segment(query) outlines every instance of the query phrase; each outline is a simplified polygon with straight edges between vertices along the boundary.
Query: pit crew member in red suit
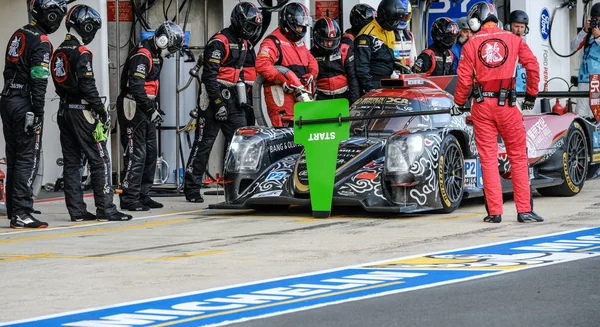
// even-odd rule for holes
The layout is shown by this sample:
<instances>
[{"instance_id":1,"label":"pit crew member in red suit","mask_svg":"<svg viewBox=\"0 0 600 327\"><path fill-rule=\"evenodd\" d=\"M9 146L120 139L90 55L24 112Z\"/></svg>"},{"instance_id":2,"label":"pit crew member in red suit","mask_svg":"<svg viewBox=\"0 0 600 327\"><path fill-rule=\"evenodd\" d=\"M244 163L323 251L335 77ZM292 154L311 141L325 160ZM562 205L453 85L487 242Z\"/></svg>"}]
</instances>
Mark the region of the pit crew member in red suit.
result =
<instances>
[{"instance_id":1,"label":"pit crew member in red suit","mask_svg":"<svg viewBox=\"0 0 600 327\"><path fill-rule=\"evenodd\" d=\"M296 93L298 88L311 90L314 79L318 73L318 64L302 40L306 33L311 21L308 9L300 3L288 3L279 14L279 26L274 32L267 36L261 44L256 61L256 72L265 78L264 89L265 100L269 117L273 126L282 126L281 114L293 116L293 111L296 100ZM289 69L288 73L282 74L274 66L282 66Z\"/></svg>"},{"instance_id":2,"label":"pit crew member in red suit","mask_svg":"<svg viewBox=\"0 0 600 327\"><path fill-rule=\"evenodd\" d=\"M473 120L476 144L480 158L488 216L484 217L484 222L499 223L503 212L502 192L498 167L498 151L497 138L498 132L503 139L509 156L516 208L518 213L517 218L518 222L543 222L542 218L532 211L531 197L526 144L526 136L521 112L516 105L516 82L514 77L517 61L526 68L526 97L521 109L532 110L538 93L537 87L540 79L538 61L523 39L498 27L498 17L496 9L491 3L479 2L472 7L468 14L469 27L475 34L464 46L458 68L458 81L454 99L455 105L452 114L457 115L465 111L464 106L473 85L473 102L471 111Z\"/></svg>"}]
</instances>

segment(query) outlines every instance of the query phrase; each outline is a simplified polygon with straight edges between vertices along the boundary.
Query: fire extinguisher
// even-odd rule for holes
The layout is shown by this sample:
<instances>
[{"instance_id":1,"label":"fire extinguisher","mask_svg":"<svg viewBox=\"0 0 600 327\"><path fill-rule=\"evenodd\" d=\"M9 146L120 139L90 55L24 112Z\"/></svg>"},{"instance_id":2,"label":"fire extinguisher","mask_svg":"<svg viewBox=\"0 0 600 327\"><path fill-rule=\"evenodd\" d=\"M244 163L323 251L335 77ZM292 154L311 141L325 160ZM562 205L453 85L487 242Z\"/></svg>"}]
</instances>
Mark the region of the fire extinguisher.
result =
<instances>
[{"instance_id":1,"label":"fire extinguisher","mask_svg":"<svg viewBox=\"0 0 600 327\"><path fill-rule=\"evenodd\" d=\"M562 115L566 113L567 111L565 107L563 106L562 105L559 99L560 98L556 98L556 102L554 106L552 108L552 112L558 114L558 115Z\"/></svg>"}]
</instances>

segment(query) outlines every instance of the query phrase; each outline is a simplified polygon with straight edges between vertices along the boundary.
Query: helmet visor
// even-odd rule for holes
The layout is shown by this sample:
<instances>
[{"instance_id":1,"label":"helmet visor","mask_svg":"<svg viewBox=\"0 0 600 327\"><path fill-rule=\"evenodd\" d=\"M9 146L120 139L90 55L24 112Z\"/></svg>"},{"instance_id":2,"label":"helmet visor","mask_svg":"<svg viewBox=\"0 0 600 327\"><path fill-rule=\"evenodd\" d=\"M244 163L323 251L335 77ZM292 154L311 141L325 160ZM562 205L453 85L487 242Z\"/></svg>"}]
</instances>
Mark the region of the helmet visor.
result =
<instances>
[{"instance_id":1,"label":"helmet visor","mask_svg":"<svg viewBox=\"0 0 600 327\"><path fill-rule=\"evenodd\" d=\"M341 38L340 37L328 38L323 37L317 34L314 37L315 42L319 47L323 49L332 51L338 48L339 47Z\"/></svg>"},{"instance_id":2,"label":"helmet visor","mask_svg":"<svg viewBox=\"0 0 600 327\"><path fill-rule=\"evenodd\" d=\"M457 24L453 22L446 26L445 33L452 36L458 36L459 32L460 32Z\"/></svg>"},{"instance_id":3,"label":"helmet visor","mask_svg":"<svg viewBox=\"0 0 600 327\"><path fill-rule=\"evenodd\" d=\"M312 20L310 16L302 15L296 15L291 19L291 23L297 26L305 26L307 27L312 25Z\"/></svg>"},{"instance_id":4,"label":"helmet visor","mask_svg":"<svg viewBox=\"0 0 600 327\"><path fill-rule=\"evenodd\" d=\"M245 36L249 37L254 35L259 31L260 27L260 25L249 22L245 22L242 26L242 34Z\"/></svg>"}]
</instances>

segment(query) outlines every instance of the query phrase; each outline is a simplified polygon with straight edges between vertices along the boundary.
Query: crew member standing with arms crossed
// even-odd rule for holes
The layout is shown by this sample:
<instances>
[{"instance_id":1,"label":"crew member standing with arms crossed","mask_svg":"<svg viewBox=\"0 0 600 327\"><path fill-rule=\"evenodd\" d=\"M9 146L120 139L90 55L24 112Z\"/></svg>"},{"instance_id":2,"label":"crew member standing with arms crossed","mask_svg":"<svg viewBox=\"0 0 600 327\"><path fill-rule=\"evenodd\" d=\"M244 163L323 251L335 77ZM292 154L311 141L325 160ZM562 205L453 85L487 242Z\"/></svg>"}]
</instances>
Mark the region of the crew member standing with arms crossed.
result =
<instances>
[{"instance_id":1,"label":"crew member standing with arms crossed","mask_svg":"<svg viewBox=\"0 0 600 327\"><path fill-rule=\"evenodd\" d=\"M542 218L532 211L532 206L525 132L522 114L516 104L516 94L514 73L518 61L525 67L527 75L526 98L521 108L528 111L533 109L538 90L538 85L540 78L538 61L526 43L519 37L498 27L498 18L496 9L491 3L479 2L472 7L468 14L468 22L471 29L475 34L464 46L458 68L458 81L454 99L455 105L451 114L460 116L465 110L465 104L473 86L473 102L471 111L474 127L476 145L480 157L488 215L484 218L484 222L501 223L503 211L502 191L498 166L498 154L497 135L500 134L504 141L511 165L511 172L518 222L543 222Z\"/></svg>"}]
</instances>

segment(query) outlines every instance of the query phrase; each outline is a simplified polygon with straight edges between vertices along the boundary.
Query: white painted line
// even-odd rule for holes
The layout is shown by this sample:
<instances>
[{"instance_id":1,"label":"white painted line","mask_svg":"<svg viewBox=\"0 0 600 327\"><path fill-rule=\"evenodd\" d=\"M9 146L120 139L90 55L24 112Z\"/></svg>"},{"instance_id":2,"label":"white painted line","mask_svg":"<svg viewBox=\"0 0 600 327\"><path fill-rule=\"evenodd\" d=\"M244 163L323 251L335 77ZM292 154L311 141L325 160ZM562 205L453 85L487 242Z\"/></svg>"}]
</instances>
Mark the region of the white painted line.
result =
<instances>
[{"instance_id":1,"label":"white painted line","mask_svg":"<svg viewBox=\"0 0 600 327\"><path fill-rule=\"evenodd\" d=\"M132 305L194 295L257 284L321 274L348 269L360 269L364 266L369 266L394 261L404 260L436 254L440 253L464 251L479 248L485 248L503 244L528 240L532 239L549 237L595 229L599 227L590 227L560 232L498 242L449 250L437 251L427 253L360 264L300 274L267 279L201 290L147 299L133 301L115 304L60 313L4 323L0 323L0 326L39 321L39 320L48 319L77 314L114 308L123 306ZM346 299L334 302L325 303L252 317L233 321L229 321L206 326L222 326L235 323L280 315L287 313L295 312L347 302L399 293L455 283L487 277L534 268L541 267L593 257L600 256L600 253L595 253L585 257L581 257L573 259L547 263L515 269L501 271L459 279L445 281L403 289L388 291L356 298Z\"/></svg>"},{"instance_id":2,"label":"white painted line","mask_svg":"<svg viewBox=\"0 0 600 327\"><path fill-rule=\"evenodd\" d=\"M86 224L59 227L50 228L32 229L26 229L18 231L0 233L0 237L21 234L27 233L46 232L73 229L100 226L110 224L121 223L125 223L138 220L143 220L159 218L185 214L191 214L207 210L205 209L198 209L196 210L192 210L176 212L171 212L163 214L153 215L149 216L135 217L129 221L113 221L101 222Z\"/></svg>"}]
</instances>

